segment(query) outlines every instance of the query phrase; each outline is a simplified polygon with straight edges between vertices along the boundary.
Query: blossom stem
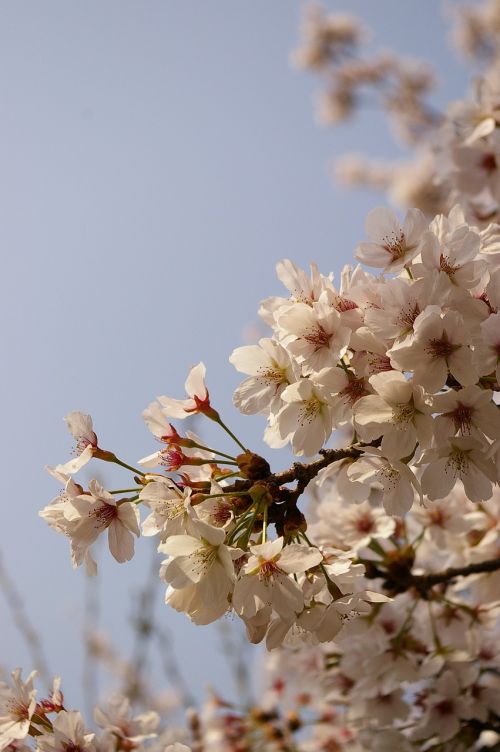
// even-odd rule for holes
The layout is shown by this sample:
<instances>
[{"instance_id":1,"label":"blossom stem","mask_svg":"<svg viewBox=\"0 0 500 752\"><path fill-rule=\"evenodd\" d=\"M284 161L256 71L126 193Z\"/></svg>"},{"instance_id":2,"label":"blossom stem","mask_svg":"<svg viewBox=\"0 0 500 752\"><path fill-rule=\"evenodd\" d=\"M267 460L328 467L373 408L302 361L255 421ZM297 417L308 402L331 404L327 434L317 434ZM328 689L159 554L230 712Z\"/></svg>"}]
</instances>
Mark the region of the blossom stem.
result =
<instances>
[{"instance_id":1,"label":"blossom stem","mask_svg":"<svg viewBox=\"0 0 500 752\"><path fill-rule=\"evenodd\" d=\"M203 494L203 501L207 499L214 498L220 498L224 496L232 497L235 496L249 496L247 491L236 492L238 491L231 491L230 493L220 492L222 493L208 494Z\"/></svg>"},{"instance_id":2,"label":"blossom stem","mask_svg":"<svg viewBox=\"0 0 500 752\"><path fill-rule=\"evenodd\" d=\"M116 455L112 455L113 459L109 460L133 472L142 476L146 476L144 472L131 466L117 458Z\"/></svg>"},{"instance_id":3,"label":"blossom stem","mask_svg":"<svg viewBox=\"0 0 500 752\"><path fill-rule=\"evenodd\" d=\"M216 478L214 479L218 481L223 480L241 475L239 470L237 471L226 474L221 475Z\"/></svg>"},{"instance_id":4,"label":"blossom stem","mask_svg":"<svg viewBox=\"0 0 500 752\"><path fill-rule=\"evenodd\" d=\"M225 465L229 465L238 466L238 464L236 461L219 459L215 458L210 459L206 460L201 460L195 463L192 463L193 464L201 465L204 464L214 464L221 463ZM191 463L185 463L187 464L191 464Z\"/></svg>"},{"instance_id":5,"label":"blossom stem","mask_svg":"<svg viewBox=\"0 0 500 752\"><path fill-rule=\"evenodd\" d=\"M249 518L245 516L236 526L228 538L228 545L232 543L234 540L237 533L238 533L246 527L246 523L248 519Z\"/></svg>"},{"instance_id":6,"label":"blossom stem","mask_svg":"<svg viewBox=\"0 0 500 752\"><path fill-rule=\"evenodd\" d=\"M235 460L235 457L233 456L206 446L195 442L193 442L193 444L196 448L216 454L222 457L224 457L230 460Z\"/></svg>"},{"instance_id":7,"label":"blossom stem","mask_svg":"<svg viewBox=\"0 0 500 752\"><path fill-rule=\"evenodd\" d=\"M262 539L262 543L266 542L267 535L267 531L268 509L268 505L266 504L264 508L263 515Z\"/></svg>"},{"instance_id":8,"label":"blossom stem","mask_svg":"<svg viewBox=\"0 0 500 752\"><path fill-rule=\"evenodd\" d=\"M137 503L137 502L141 503L139 499L139 495L137 493L137 495L119 500L117 503L117 507L125 503Z\"/></svg>"},{"instance_id":9,"label":"blossom stem","mask_svg":"<svg viewBox=\"0 0 500 752\"><path fill-rule=\"evenodd\" d=\"M214 418L215 422L217 422L220 426L238 445L243 451L243 452L247 452L248 450L240 441L222 420L220 416L217 413L217 418Z\"/></svg>"},{"instance_id":10,"label":"blossom stem","mask_svg":"<svg viewBox=\"0 0 500 752\"><path fill-rule=\"evenodd\" d=\"M258 505L256 505L254 510L252 514L249 519L248 526L246 531L242 537L243 539L242 543L240 544L242 548L246 549L248 546L250 538L252 534L254 525L258 512ZM247 516L246 520L249 518Z\"/></svg>"},{"instance_id":11,"label":"blossom stem","mask_svg":"<svg viewBox=\"0 0 500 752\"><path fill-rule=\"evenodd\" d=\"M109 493L114 494L112 495L117 494L135 492L139 490L141 490L139 486L134 488L129 488L113 490L109 491Z\"/></svg>"}]
</instances>

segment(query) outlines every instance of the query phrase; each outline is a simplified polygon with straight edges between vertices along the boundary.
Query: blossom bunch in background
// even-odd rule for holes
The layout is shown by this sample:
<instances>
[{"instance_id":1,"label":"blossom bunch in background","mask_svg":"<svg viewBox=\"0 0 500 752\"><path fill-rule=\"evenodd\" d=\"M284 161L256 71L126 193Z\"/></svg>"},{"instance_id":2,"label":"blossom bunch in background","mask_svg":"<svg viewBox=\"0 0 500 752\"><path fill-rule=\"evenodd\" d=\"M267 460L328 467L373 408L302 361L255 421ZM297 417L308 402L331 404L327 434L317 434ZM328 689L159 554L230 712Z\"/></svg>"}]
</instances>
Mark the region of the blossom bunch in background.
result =
<instances>
[{"instance_id":1,"label":"blossom bunch in background","mask_svg":"<svg viewBox=\"0 0 500 752\"><path fill-rule=\"evenodd\" d=\"M185 741L194 751L301 750L460 752L494 745L500 740L499 626L500 546L500 365L499 82L492 45L485 53L490 65L471 98L455 104L440 118L422 103L431 81L429 74L385 55L375 61L352 59L364 36L352 17L325 16L317 8L307 20L304 45L296 56L300 64L328 74L331 120L349 115L361 85L376 85L383 93L383 103L412 143L432 132L433 141L422 162L429 190L400 216L384 205L369 212L353 253L356 265L345 266L338 281L312 263L307 272L286 258L276 266L285 294L264 299L258 312L270 331L258 343L235 348L228 360L245 377L234 393L234 404L244 415L259 414L265 419L264 439L270 449L289 446L295 458L284 471L273 468L272 455L261 457L222 418L209 392L209 380L202 362L189 369L183 397L159 396L142 414L155 442L132 464L101 444L89 415L74 411L65 419L76 444L76 456L48 470L65 489L39 513L52 528L69 539L72 562L95 576L94 543L106 535L111 555L120 563L131 561L139 536L155 538L166 603L200 626L231 614L243 622L250 643L266 642L268 686L258 708L240 710L213 699L185 736L157 733L158 718L151 712L132 718L125 699L95 713L102 737L86 731L80 713L65 709L57 686L50 701L37 702L31 676L24 684L17 672L2 692L0 748L19 749L30 734L40 749L127 750L151 746L181 752ZM119 488L108 488L97 478L82 486L78 472L97 460L120 466L126 478ZM202 437L204 419L216 424L225 443L209 446ZM198 415L199 435L185 429L184 419Z\"/></svg>"},{"instance_id":2,"label":"blossom bunch in background","mask_svg":"<svg viewBox=\"0 0 500 752\"><path fill-rule=\"evenodd\" d=\"M356 18L339 13L327 13L318 5L307 6L302 31L301 44L294 57L297 64L321 77L324 85L318 104L320 118L329 125L351 118L374 96L377 106L386 114L397 137L414 150L414 157L395 163L365 158L359 154L341 156L335 163L336 176L343 185L367 187L387 193L393 202L405 207L418 207L429 215L448 212L459 202L468 221L481 227L498 220L500 201L500 157L498 136L500 83L500 45L498 0L487 0L473 6L447 9L454 22L453 37L456 49L468 60L481 63L486 69L474 82L472 96L466 100L452 102L443 113L436 113L427 101L435 81L423 62L415 63L385 51L371 58L363 58L361 41L368 33Z\"/></svg>"}]
</instances>

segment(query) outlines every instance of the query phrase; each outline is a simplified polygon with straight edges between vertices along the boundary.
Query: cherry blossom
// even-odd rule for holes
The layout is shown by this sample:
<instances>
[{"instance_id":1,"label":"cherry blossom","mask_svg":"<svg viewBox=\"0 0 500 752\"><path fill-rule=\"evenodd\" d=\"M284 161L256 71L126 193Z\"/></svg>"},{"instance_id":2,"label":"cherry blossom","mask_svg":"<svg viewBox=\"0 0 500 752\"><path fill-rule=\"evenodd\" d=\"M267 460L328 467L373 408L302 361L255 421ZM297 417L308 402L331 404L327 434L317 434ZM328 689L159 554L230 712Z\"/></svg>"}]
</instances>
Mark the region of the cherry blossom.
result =
<instances>
[{"instance_id":1,"label":"cherry blossom","mask_svg":"<svg viewBox=\"0 0 500 752\"><path fill-rule=\"evenodd\" d=\"M356 258L369 266L382 267L385 272L396 272L411 261L421 250L422 237L428 226L424 215L417 209L409 210L402 224L399 221L394 213L388 209L381 207L371 211L366 220L366 232L370 238L370 242L361 242L358 246L356 253Z\"/></svg>"},{"instance_id":2,"label":"cherry blossom","mask_svg":"<svg viewBox=\"0 0 500 752\"><path fill-rule=\"evenodd\" d=\"M234 404L243 414L251 414L273 410L274 406L279 403L279 398L284 389L291 383L296 380L297 369L286 350L272 339L262 338L257 345L242 347L235 349L229 359L238 371L249 374L248 378L238 387L234 394Z\"/></svg>"},{"instance_id":3,"label":"cherry blossom","mask_svg":"<svg viewBox=\"0 0 500 752\"><path fill-rule=\"evenodd\" d=\"M433 433L433 426L431 400L426 397L422 387L406 379L400 371L388 371L371 376L369 382L377 394L363 397L353 406L354 422L357 433L364 441L371 441L383 435L381 447L383 455L397 459L411 455L418 440L420 446L426 446L430 443Z\"/></svg>"},{"instance_id":4,"label":"cherry blossom","mask_svg":"<svg viewBox=\"0 0 500 752\"><path fill-rule=\"evenodd\" d=\"M167 417L179 419L185 419L190 415L196 413L202 413L207 415L211 415L211 409L209 395L205 385L205 379L206 369L202 361L191 369L185 383L185 389L189 399L179 400L164 396L158 397L158 401L161 406L163 415ZM152 410L150 405L148 411Z\"/></svg>"},{"instance_id":5,"label":"cherry blossom","mask_svg":"<svg viewBox=\"0 0 500 752\"><path fill-rule=\"evenodd\" d=\"M53 721L53 734L43 734L38 741L38 748L44 752L66 752L70 749L77 750L81 750L81 752L93 752L96 748L95 741L95 734L86 731L82 715L77 711L68 711L62 710Z\"/></svg>"},{"instance_id":6,"label":"cherry blossom","mask_svg":"<svg viewBox=\"0 0 500 752\"><path fill-rule=\"evenodd\" d=\"M320 563L323 555L317 550L307 546L292 544L284 547L284 539L280 538L257 545L250 546L251 555L241 571L241 575L236 583L233 598L233 606L237 612L245 618L251 618L269 605L284 619L292 617L303 609L304 602L301 589L289 575L304 572Z\"/></svg>"},{"instance_id":7,"label":"cherry blossom","mask_svg":"<svg viewBox=\"0 0 500 752\"><path fill-rule=\"evenodd\" d=\"M57 465L56 470L61 473L73 474L77 472L91 460L97 445L97 437L93 429L93 422L90 416L75 410L66 416L65 421L70 432L76 440L76 457L63 464Z\"/></svg>"},{"instance_id":8,"label":"cherry blossom","mask_svg":"<svg viewBox=\"0 0 500 752\"><path fill-rule=\"evenodd\" d=\"M108 533L108 541L110 552L117 561L122 563L131 559L134 554L134 548L133 535L139 536L140 532L138 524L139 514L135 506L126 500L119 502L101 486L96 480L90 481L88 494L82 494L70 499L64 510L64 515L70 524L67 530L67 534L71 539L73 564L77 566L81 564L89 548L106 529Z\"/></svg>"},{"instance_id":9,"label":"cherry blossom","mask_svg":"<svg viewBox=\"0 0 500 752\"><path fill-rule=\"evenodd\" d=\"M413 371L414 381L431 393L438 391L445 383L450 374L463 386L474 384L478 378L478 370L470 347L472 340L462 317L454 311L448 311L443 314L434 306L428 306L416 319L414 325L414 335L410 342L404 342L393 347L389 352L393 366L404 371Z\"/></svg>"},{"instance_id":10,"label":"cherry blossom","mask_svg":"<svg viewBox=\"0 0 500 752\"><path fill-rule=\"evenodd\" d=\"M26 738L29 731L30 722L36 707L36 691L33 687L33 682L36 672L32 672L24 682L21 677L21 669L18 668L11 673L12 681L11 687L4 682L0 682L0 749L6 749L12 742Z\"/></svg>"}]
</instances>

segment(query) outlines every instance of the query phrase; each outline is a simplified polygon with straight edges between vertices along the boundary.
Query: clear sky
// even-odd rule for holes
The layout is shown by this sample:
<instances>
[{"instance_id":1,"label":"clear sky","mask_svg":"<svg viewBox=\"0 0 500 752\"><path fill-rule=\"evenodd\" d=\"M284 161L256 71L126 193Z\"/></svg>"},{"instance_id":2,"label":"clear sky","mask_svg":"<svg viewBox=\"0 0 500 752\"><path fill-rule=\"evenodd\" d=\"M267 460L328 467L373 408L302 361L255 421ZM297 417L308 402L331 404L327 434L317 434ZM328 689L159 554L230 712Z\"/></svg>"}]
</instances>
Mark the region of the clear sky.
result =
<instances>
[{"instance_id":1,"label":"clear sky","mask_svg":"<svg viewBox=\"0 0 500 752\"><path fill-rule=\"evenodd\" d=\"M312 100L318 81L290 67L289 57L297 42L301 4L293 0L213 0L199 3L192 0L4 0L0 6L0 201L2 389L2 467L3 509L0 550L43 640L52 672L62 674L69 707L81 703L82 654L79 646L85 577L71 569L67 541L48 528L36 514L59 490L42 468L68 459L72 441L61 419L73 408L92 413L101 444L131 462L157 449L139 413L158 393L181 397L189 365L205 360L212 400L244 442L260 450L261 419L242 419L231 406L231 392L240 380L226 358L243 340L244 329L255 320L259 299L282 291L273 271L277 260L287 256L303 266L316 259L322 271L338 273L363 235L364 216L382 199L374 194L344 193L331 184L331 158L349 150L386 158L399 154L379 116L373 112L341 129L320 129L314 121ZM469 74L449 49L437 0L339 0L328 7L357 13L375 32L373 46L390 46L399 52L435 63L441 81L435 100L438 105L463 94ZM174 635L176 654L196 695L210 682L229 692L230 679L222 657L217 629L193 627L186 619L163 606L159 588L157 616ZM123 566L104 556L99 583L103 605L101 626L122 649L129 645L130 600L142 583L149 563L149 541L141 540L137 560ZM1 664L8 670L20 664L30 671L30 660L0 596Z\"/></svg>"}]
</instances>

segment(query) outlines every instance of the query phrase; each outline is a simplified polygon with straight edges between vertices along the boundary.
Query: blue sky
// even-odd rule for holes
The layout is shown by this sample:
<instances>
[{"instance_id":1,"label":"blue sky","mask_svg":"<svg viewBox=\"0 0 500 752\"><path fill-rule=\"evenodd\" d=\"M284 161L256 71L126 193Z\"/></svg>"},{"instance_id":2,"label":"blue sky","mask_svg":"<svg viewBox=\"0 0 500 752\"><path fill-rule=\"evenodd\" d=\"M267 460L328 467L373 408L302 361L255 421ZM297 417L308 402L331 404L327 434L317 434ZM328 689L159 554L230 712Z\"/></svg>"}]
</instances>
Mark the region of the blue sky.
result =
<instances>
[{"instance_id":1,"label":"blue sky","mask_svg":"<svg viewBox=\"0 0 500 752\"><path fill-rule=\"evenodd\" d=\"M71 569L67 542L45 526L36 514L59 490L42 468L68 459L72 441L61 419L73 408L92 413L101 444L132 463L157 448L141 421L140 412L158 393L181 397L189 365L205 360L212 400L245 443L261 450L262 420L241 418L231 406L231 392L240 380L226 359L254 320L260 299L282 291L273 271L277 260L287 256L303 266L315 259L323 272L340 270L363 235L364 216L383 199L371 193L346 193L333 186L330 174L334 155L356 151L383 158L400 155L379 115L373 112L335 130L318 128L313 115L313 96L320 82L290 66L290 54L297 42L301 2L219 0L203 3L192 0L44 0L6 0L0 12L0 166L0 244L3 262L1 297L3 428L1 432L4 500L0 550L43 640L53 673L62 674L69 706L81 703L82 654L79 646L85 577ZM374 31L373 47L384 46L435 63L440 83L434 100L438 106L463 94L470 74L449 50L439 4L434 0L405 3L394 0L339 0L328 7L358 14ZM195 627L163 605L159 589L157 616L173 633L177 657L196 696L210 683L230 692L231 680L221 653L217 629ZM139 540L137 560L121 566L105 556L101 567L102 627L120 648L130 648L129 606L149 567L149 545ZM1 666L31 669L30 660L0 596L2 640ZM125 479L99 466L103 478ZM249 650L249 660L257 660L259 651Z\"/></svg>"}]
</instances>

